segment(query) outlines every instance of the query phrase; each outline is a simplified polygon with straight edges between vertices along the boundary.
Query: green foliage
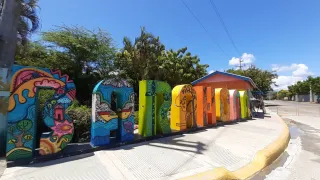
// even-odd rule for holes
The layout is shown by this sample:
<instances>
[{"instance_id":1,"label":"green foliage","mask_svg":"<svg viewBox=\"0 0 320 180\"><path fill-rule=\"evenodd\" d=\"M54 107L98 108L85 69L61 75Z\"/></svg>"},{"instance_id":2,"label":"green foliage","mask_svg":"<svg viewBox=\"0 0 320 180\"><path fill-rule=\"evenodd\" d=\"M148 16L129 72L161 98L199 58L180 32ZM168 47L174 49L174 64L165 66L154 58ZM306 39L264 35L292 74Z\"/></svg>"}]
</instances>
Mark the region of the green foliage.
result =
<instances>
[{"instance_id":1,"label":"green foliage","mask_svg":"<svg viewBox=\"0 0 320 180\"><path fill-rule=\"evenodd\" d=\"M295 84L291 86L288 86L289 93L290 91L291 93L292 94L300 94L298 95L305 94L309 94L310 90L310 83L313 82L313 78L309 77L308 80L304 81L299 81Z\"/></svg>"},{"instance_id":2,"label":"green foliage","mask_svg":"<svg viewBox=\"0 0 320 180\"><path fill-rule=\"evenodd\" d=\"M140 36L135 39L134 44L130 39L125 37L123 41L124 47L120 52L116 54L116 59L115 64L119 71L120 69L120 76L131 80L136 93L137 92L140 79L141 80L145 80L149 79L160 80L159 58L164 50L165 50L165 46L161 43L159 37L156 37L150 33L145 30L145 28L141 28Z\"/></svg>"},{"instance_id":3,"label":"green foliage","mask_svg":"<svg viewBox=\"0 0 320 180\"><path fill-rule=\"evenodd\" d=\"M70 107L66 110L67 115L73 120L74 126L74 134L72 143L73 142L88 142L90 139L91 118L91 109L84 105L80 105L79 102L75 101L74 101Z\"/></svg>"},{"instance_id":4,"label":"green foliage","mask_svg":"<svg viewBox=\"0 0 320 180\"><path fill-rule=\"evenodd\" d=\"M115 53L115 48L113 45L113 41L109 34L99 29L97 32L91 31L81 27L74 26L74 27L63 26L57 28L57 29L42 33L42 39L51 45L55 48L62 49L62 51L68 54L72 62L73 72L71 73L77 77L80 75L86 74L86 75L94 73L96 71L103 76L108 76L108 73L113 70L113 61Z\"/></svg>"},{"instance_id":5,"label":"green foliage","mask_svg":"<svg viewBox=\"0 0 320 180\"><path fill-rule=\"evenodd\" d=\"M165 81L169 83L171 87L182 84L189 84L193 81L207 75L207 71L206 69L210 66L206 64L203 64L205 65L200 64L200 59L196 56L192 56L190 52L187 52L187 47L179 49L175 51L171 49L162 53L163 54L159 57L160 63L159 68L161 72L161 80Z\"/></svg>"},{"instance_id":6,"label":"green foliage","mask_svg":"<svg viewBox=\"0 0 320 180\"><path fill-rule=\"evenodd\" d=\"M249 77L250 77L261 91L265 94L267 94L267 92L272 91L272 85L276 85L273 79L277 78L278 76L275 72L271 71L264 70L251 66L250 68L243 70L237 70L231 69L227 70L227 72L244 76Z\"/></svg>"},{"instance_id":7,"label":"green foliage","mask_svg":"<svg viewBox=\"0 0 320 180\"><path fill-rule=\"evenodd\" d=\"M150 33L146 32L145 28L141 28L140 36L135 39L134 43L126 37L123 39L124 48L117 54L115 63L120 74L119 75L127 79L131 79L134 86L135 92L138 92L138 87L139 81L149 79L165 81L169 83L173 87L179 84L189 83L207 74L206 68L208 68L208 65L200 65L200 59L196 56L192 56L190 52L187 52L187 48L182 48L177 51L171 49L166 51L164 45L160 41L159 37L156 37Z\"/></svg>"},{"instance_id":8,"label":"green foliage","mask_svg":"<svg viewBox=\"0 0 320 180\"><path fill-rule=\"evenodd\" d=\"M42 43L38 42L30 43L23 47L19 46L16 55L16 62L21 65L25 65L39 67L61 70L63 74L68 74L74 81L77 91L77 99L84 104L90 104L92 91L97 82L105 78L109 78L113 76L110 72L114 71L114 65L113 63L116 50L113 44L113 41L109 34L101 30L96 32L87 30L87 29L75 26L75 27L62 26L50 31L42 33Z\"/></svg>"},{"instance_id":9,"label":"green foliage","mask_svg":"<svg viewBox=\"0 0 320 180\"><path fill-rule=\"evenodd\" d=\"M17 123L17 127L19 130L24 132L30 130L32 127L32 121L30 120L26 120L28 119L20 121Z\"/></svg>"},{"instance_id":10,"label":"green foliage","mask_svg":"<svg viewBox=\"0 0 320 180\"><path fill-rule=\"evenodd\" d=\"M38 88L38 93L37 98L39 103L39 107L38 110L42 111L46 102L50 99L53 98L54 93L55 95L55 90L51 89L46 89L40 88L39 90Z\"/></svg>"},{"instance_id":11,"label":"green foliage","mask_svg":"<svg viewBox=\"0 0 320 180\"><path fill-rule=\"evenodd\" d=\"M293 94L309 94L310 92L310 88L313 90L311 91L317 95L320 95L320 77L313 77L309 76L306 81L299 81L295 84L290 86L288 86L288 90Z\"/></svg>"},{"instance_id":12,"label":"green foliage","mask_svg":"<svg viewBox=\"0 0 320 180\"><path fill-rule=\"evenodd\" d=\"M320 77L314 77L316 78L312 78L311 81L311 86L312 90L316 95L320 95Z\"/></svg>"},{"instance_id":13,"label":"green foliage","mask_svg":"<svg viewBox=\"0 0 320 180\"><path fill-rule=\"evenodd\" d=\"M292 96L291 92L287 90L282 90L278 92L277 95L277 99L281 99L282 101L285 97L289 97L288 98Z\"/></svg>"}]
</instances>

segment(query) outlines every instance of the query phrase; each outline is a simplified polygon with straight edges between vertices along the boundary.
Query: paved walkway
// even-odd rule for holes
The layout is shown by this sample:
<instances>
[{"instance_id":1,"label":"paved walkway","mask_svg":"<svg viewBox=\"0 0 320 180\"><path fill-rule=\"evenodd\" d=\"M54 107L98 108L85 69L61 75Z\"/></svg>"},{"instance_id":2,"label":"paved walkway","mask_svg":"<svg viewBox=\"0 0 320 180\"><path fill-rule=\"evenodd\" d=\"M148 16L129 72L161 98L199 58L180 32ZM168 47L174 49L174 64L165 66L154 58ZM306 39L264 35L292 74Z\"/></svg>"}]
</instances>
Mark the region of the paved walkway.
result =
<instances>
[{"instance_id":1,"label":"paved walkway","mask_svg":"<svg viewBox=\"0 0 320 180\"><path fill-rule=\"evenodd\" d=\"M117 180L124 179L128 179L132 180L139 179L177 179L222 166L232 171L244 166L252 160L258 150L262 149L277 138L283 128L276 116L272 115L268 115L263 119L258 119L240 123L213 128L198 132L160 139L143 143L126 146L111 150L100 151L90 154L86 154L74 157L66 158L25 167L19 167L7 168L0 180L15 179L24 180L31 179L35 180L64 179L102 180L111 179Z\"/></svg>"},{"instance_id":2,"label":"paved walkway","mask_svg":"<svg viewBox=\"0 0 320 180\"><path fill-rule=\"evenodd\" d=\"M0 158L0 179L3 173L6 168L6 163L5 158Z\"/></svg>"}]
</instances>

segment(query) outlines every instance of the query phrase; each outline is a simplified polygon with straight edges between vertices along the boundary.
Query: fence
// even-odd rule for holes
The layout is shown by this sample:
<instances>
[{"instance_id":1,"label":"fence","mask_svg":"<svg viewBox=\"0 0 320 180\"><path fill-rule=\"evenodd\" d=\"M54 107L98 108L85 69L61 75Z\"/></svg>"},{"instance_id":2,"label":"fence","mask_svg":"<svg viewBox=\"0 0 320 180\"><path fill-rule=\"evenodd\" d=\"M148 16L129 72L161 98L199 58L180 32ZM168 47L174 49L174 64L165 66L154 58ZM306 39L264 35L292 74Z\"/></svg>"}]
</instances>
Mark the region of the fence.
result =
<instances>
[{"instance_id":1,"label":"fence","mask_svg":"<svg viewBox=\"0 0 320 180\"><path fill-rule=\"evenodd\" d=\"M276 111L278 115L287 116L320 116L320 106L286 106L287 107L282 106L278 106L277 108L276 106Z\"/></svg>"}]
</instances>

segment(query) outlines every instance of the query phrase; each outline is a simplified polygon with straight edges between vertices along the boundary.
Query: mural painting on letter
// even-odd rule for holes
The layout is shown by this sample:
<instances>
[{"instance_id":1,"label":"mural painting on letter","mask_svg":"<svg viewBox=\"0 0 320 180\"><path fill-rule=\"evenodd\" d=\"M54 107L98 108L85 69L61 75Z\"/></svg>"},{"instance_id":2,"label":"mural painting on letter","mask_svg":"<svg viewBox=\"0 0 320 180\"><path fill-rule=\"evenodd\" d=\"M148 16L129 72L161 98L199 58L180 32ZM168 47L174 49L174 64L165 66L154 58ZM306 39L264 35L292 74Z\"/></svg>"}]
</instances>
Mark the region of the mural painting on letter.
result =
<instances>
[{"instance_id":1,"label":"mural painting on letter","mask_svg":"<svg viewBox=\"0 0 320 180\"><path fill-rule=\"evenodd\" d=\"M229 92L227 89L223 88L217 88L215 89L215 93L216 111L216 115L217 121L229 121L230 119L230 101Z\"/></svg>"},{"instance_id":2,"label":"mural painting on letter","mask_svg":"<svg viewBox=\"0 0 320 180\"><path fill-rule=\"evenodd\" d=\"M65 112L75 98L76 94L75 86L72 80L71 81L67 75L61 75L61 71L55 71L48 69L13 65L12 70L12 78L10 90L8 113L7 146L7 160L16 160L24 158L31 158L35 149L36 135L37 130L36 127L37 120L36 113L37 108L36 105L37 91L42 88L50 89L54 90L54 95L45 102L42 116L44 123L53 131L41 134L39 154L43 155L52 154L60 151L65 148L72 139L74 131L73 121L67 116Z\"/></svg>"},{"instance_id":3,"label":"mural painting on letter","mask_svg":"<svg viewBox=\"0 0 320 180\"><path fill-rule=\"evenodd\" d=\"M171 88L169 84L165 82L153 80L144 80L139 82L139 134L145 137L156 135L157 133L164 134L171 133L170 123L170 119L168 115L171 105Z\"/></svg>"},{"instance_id":4,"label":"mural painting on letter","mask_svg":"<svg viewBox=\"0 0 320 180\"><path fill-rule=\"evenodd\" d=\"M196 115L197 105L197 97L196 92L193 88L192 85L179 85L173 88L172 94L171 117L171 128L174 130L179 131L191 128L196 128L197 126L197 119Z\"/></svg>"},{"instance_id":5,"label":"mural painting on letter","mask_svg":"<svg viewBox=\"0 0 320 180\"><path fill-rule=\"evenodd\" d=\"M196 116L197 122L197 126L202 127L208 125L208 108L211 109L210 108L210 104L209 107L208 107L207 98L207 87L203 86L196 86L192 88L194 89L196 93L197 109L196 113L197 117Z\"/></svg>"},{"instance_id":6,"label":"mural painting on letter","mask_svg":"<svg viewBox=\"0 0 320 180\"><path fill-rule=\"evenodd\" d=\"M134 91L132 86L126 80L120 79L109 79L100 81L95 87L93 91L92 100L92 114L91 137L91 146L101 146L106 145L110 143L110 131L116 131L116 139L121 142L126 141L130 141L134 139Z\"/></svg>"}]
</instances>

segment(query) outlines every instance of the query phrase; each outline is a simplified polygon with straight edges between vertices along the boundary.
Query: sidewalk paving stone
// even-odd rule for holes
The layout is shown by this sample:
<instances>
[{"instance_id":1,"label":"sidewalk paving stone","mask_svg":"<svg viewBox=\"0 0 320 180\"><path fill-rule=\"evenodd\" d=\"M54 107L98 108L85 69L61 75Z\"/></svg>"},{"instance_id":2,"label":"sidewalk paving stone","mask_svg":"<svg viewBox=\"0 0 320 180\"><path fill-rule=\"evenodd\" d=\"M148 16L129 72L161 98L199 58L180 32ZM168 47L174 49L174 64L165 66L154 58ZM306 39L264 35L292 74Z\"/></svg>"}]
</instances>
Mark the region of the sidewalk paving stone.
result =
<instances>
[{"instance_id":1,"label":"sidewalk paving stone","mask_svg":"<svg viewBox=\"0 0 320 180\"><path fill-rule=\"evenodd\" d=\"M21 167L17 167L7 168L0 180L7 180L11 179L24 180L30 179L37 180L66 179L74 180L79 179L89 180L110 179L118 180L123 179L141 179L145 180L154 179L158 180L163 179L176 179L194 174L222 166L232 171L238 169L247 164L253 159L257 151L261 150L276 139L282 130L282 126L279 120L275 116L269 115L262 119L256 119L218 127L196 132L149 141L137 144L133 144L113 149L105 150L73 157L65 158L47 162Z\"/></svg>"}]
</instances>

